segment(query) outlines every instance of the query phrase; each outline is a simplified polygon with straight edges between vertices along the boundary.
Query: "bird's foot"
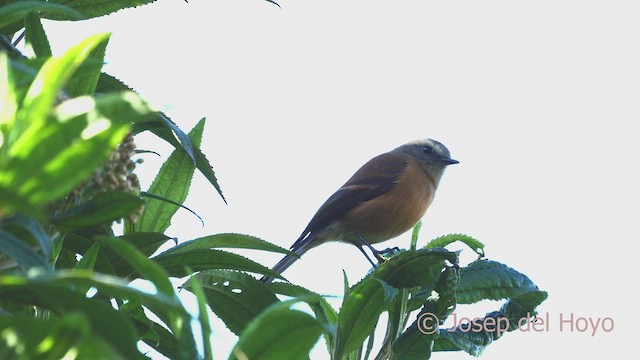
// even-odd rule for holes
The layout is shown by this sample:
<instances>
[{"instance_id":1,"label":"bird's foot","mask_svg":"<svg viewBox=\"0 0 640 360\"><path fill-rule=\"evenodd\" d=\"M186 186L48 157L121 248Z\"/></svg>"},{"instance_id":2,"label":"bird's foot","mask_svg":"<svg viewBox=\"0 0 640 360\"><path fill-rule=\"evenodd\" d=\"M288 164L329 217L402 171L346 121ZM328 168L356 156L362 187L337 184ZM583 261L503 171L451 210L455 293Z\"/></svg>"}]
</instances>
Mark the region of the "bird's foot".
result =
<instances>
[{"instance_id":1,"label":"bird's foot","mask_svg":"<svg viewBox=\"0 0 640 360\"><path fill-rule=\"evenodd\" d=\"M380 251L380 250L375 249L361 234L357 233L355 235L362 244L369 248L376 259L379 263L374 263L361 246L357 246L374 268L376 268L382 263L386 262L390 256L400 251L399 247L388 248Z\"/></svg>"}]
</instances>

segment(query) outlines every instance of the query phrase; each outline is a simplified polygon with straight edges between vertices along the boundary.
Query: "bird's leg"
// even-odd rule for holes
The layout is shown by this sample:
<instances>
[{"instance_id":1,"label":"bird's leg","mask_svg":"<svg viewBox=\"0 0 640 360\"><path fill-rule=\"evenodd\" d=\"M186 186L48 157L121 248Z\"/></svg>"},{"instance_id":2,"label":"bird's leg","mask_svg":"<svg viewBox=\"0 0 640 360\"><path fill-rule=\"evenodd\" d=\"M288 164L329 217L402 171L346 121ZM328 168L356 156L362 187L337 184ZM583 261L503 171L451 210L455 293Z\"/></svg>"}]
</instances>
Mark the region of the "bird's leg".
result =
<instances>
[{"instance_id":1,"label":"bird's leg","mask_svg":"<svg viewBox=\"0 0 640 360\"><path fill-rule=\"evenodd\" d=\"M356 246L363 254L365 257L371 264L374 268L377 267L377 264L372 261L368 255L361 246Z\"/></svg>"},{"instance_id":2,"label":"bird's leg","mask_svg":"<svg viewBox=\"0 0 640 360\"><path fill-rule=\"evenodd\" d=\"M374 256L379 261L377 262L381 263L387 260L383 257L383 254L388 252L392 249L386 249L383 251L379 251L374 248L360 233L355 233L356 236L360 242L369 248ZM375 267L378 266L372 262L372 261L364 251L361 247L358 247L365 255L371 264Z\"/></svg>"}]
</instances>

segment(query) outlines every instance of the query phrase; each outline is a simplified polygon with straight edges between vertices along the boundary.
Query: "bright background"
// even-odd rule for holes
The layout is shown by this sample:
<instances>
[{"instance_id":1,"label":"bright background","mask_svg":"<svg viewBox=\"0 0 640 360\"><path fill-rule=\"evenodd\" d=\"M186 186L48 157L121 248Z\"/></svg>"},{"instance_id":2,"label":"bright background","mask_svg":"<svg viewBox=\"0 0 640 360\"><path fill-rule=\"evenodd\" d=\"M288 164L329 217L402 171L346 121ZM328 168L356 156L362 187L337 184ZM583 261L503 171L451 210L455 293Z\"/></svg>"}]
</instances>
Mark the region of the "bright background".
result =
<instances>
[{"instance_id":1,"label":"bright background","mask_svg":"<svg viewBox=\"0 0 640 360\"><path fill-rule=\"evenodd\" d=\"M576 358L602 358L634 347L629 343L639 319L631 293L635 287L639 212L638 132L640 85L640 4L634 1L393 1L366 0L281 1L282 9L261 0L191 1L167 0L82 23L46 23L58 53L95 32L113 31L107 54L106 71L126 81L188 131L202 116L208 118L203 146L228 200L228 207L199 174L186 204L206 220L205 228L189 213L180 211L168 233L182 241L220 232L236 232L254 235L288 248L321 204L366 160L411 140L428 137L444 142L461 164L448 168L434 203L425 218L421 242L446 233L466 233L484 242L488 258L506 263L531 277L550 297L538 310L550 316L549 333L511 333L487 348L484 359L534 359L569 354ZM341 296L343 268L353 284L370 269L355 247L333 243L313 250L284 274L291 280L323 294ZM606 333L559 331L559 318L571 316L614 319L614 330ZM217 322L213 341L217 359L226 358L235 339ZM140 175L148 185L162 160L147 155ZM141 139L138 145L168 156L171 148ZM248 253L254 259L271 266L279 259L277 255ZM438 352L433 359L469 359L467 354ZM387 245L407 247L411 235L405 234ZM500 306L494 303L467 315L479 316ZM322 344L312 359L325 357Z\"/></svg>"}]
</instances>

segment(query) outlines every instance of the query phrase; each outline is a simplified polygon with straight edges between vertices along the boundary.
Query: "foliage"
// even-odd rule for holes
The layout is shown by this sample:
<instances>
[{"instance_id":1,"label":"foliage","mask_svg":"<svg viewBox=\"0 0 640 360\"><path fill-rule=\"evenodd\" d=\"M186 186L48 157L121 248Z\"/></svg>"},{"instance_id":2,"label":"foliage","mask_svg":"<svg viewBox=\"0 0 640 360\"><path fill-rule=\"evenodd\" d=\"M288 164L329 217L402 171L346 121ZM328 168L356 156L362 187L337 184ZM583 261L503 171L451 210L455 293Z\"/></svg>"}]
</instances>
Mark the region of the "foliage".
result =
<instances>
[{"instance_id":1,"label":"foliage","mask_svg":"<svg viewBox=\"0 0 640 360\"><path fill-rule=\"evenodd\" d=\"M376 359L428 359L434 351L463 351L476 356L506 332L516 330L520 320L531 316L547 296L524 275L500 263L484 259L483 243L465 235L447 235L417 249L418 231L417 227L409 250L399 251L353 286L345 282L345 296L338 312L324 297L301 286L282 281L264 285L251 274L283 278L265 266L227 249L248 249L290 254L287 250L252 236L239 234L215 234L187 241L159 253L160 246L172 240L164 234L186 197L197 169L225 201L214 172L200 148L206 119L202 119L188 134L163 114L156 112L123 82L101 71L110 34L93 35L55 58L40 19L75 20L105 15L123 8L141 5L153 1L7 1L0 8L0 358L31 359L146 359L139 347L140 342L171 359L212 359L209 311L219 317L239 338L229 359L303 359L322 336L332 359L371 358L376 327L386 327ZM147 130L174 147L149 189L141 192L136 174L135 135ZM509 326L477 329L477 320L449 330L440 328L459 304L472 304L484 299L506 300L502 307L480 319ZM185 309L171 280L187 276L182 288L195 294L200 312L195 317ZM455 242L463 242L481 257L466 266L460 266L457 253L445 248ZM22 30L36 57L27 59L9 40ZM130 283L139 278L152 285L152 290L142 290ZM113 229L114 221L124 221L124 234L117 235ZM192 329L193 323L202 330L200 339ZM389 317L385 324L379 318L385 311Z\"/></svg>"}]
</instances>

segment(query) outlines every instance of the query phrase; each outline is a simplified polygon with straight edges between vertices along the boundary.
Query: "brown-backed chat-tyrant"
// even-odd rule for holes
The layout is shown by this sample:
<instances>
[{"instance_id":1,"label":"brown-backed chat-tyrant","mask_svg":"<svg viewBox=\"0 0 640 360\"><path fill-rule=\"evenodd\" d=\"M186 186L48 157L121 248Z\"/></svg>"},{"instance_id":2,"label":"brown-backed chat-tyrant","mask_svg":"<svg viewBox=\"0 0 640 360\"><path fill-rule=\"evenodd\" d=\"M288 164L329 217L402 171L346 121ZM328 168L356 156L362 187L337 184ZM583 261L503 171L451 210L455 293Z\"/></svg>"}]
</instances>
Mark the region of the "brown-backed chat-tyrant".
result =
<instances>
[{"instance_id":1,"label":"brown-backed chat-tyrant","mask_svg":"<svg viewBox=\"0 0 640 360\"><path fill-rule=\"evenodd\" d=\"M272 268L280 274L307 251L326 242L333 241L341 241L353 244L363 252L362 246L381 242L395 237L409 230L422 218L433 199L440 180L446 167L459 162L452 159L447 148L439 142L431 139L424 139L405 144L391 151L375 157L366 163L339 189L320 207L300 236L290 248L299 257L287 255ZM262 277L263 282L270 283L274 278Z\"/></svg>"}]
</instances>

